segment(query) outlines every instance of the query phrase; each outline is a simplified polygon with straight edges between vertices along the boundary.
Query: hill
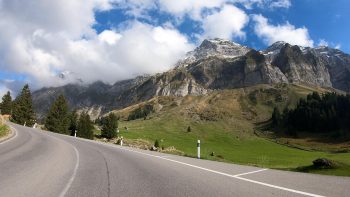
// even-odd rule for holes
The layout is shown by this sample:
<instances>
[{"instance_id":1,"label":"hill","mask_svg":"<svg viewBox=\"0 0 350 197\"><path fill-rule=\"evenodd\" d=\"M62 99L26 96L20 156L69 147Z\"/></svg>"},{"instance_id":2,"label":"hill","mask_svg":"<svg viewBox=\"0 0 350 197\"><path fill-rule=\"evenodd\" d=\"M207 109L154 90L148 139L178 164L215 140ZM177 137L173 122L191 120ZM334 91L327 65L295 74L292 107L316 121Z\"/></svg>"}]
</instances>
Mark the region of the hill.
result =
<instances>
[{"instance_id":1,"label":"hill","mask_svg":"<svg viewBox=\"0 0 350 197\"><path fill-rule=\"evenodd\" d=\"M260 85L230 90L216 90L205 96L166 97L162 96L120 110L112 111L122 117L119 126L121 135L126 138L126 143L146 147L151 145L158 139L166 152L194 157L196 156L196 143L197 139L201 140L202 157L207 159L266 167L281 169L295 170L311 165L313 160L322 157L328 158L340 163L340 169L320 170L315 170L315 172L326 174L350 175L350 153L331 153L335 150L342 150L346 152L350 150L350 142L326 143L318 142L312 136L296 139L283 136L276 136L270 131L259 128L260 123L268 121L271 117L274 106L295 106L299 98L304 97L314 91L325 92L330 90L313 87L313 88L296 85L276 84L274 85ZM154 111L146 117L128 121L128 116L136 110L148 105L153 107ZM304 140L302 146L298 140ZM187 132L190 125L191 131Z\"/></svg>"}]
</instances>

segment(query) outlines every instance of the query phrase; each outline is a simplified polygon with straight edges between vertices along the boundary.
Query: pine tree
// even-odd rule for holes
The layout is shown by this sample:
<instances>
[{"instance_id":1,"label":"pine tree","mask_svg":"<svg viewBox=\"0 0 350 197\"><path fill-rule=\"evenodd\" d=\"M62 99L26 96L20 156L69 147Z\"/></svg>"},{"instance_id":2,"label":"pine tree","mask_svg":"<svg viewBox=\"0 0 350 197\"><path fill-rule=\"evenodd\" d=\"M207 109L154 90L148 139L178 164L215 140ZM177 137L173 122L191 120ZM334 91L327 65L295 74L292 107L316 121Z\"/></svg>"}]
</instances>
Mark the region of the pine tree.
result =
<instances>
[{"instance_id":1,"label":"pine tree","mask_svg":"<svg viewBox=\"0 0 350 197\"><path fill-rule=\"evenodd\" d=\"M159 139L156 139L154 145L154 147L159 148L160 144L158 140Z\"/></svg>"},{"instance_id":2,"label":"pine tree","mask_svg":"<svg viewBox=\"0 0 350 197\"><path fill-rule=\"evenodd\" d=\"M281 118L282 120L280 112L277 107L275 107L272 115L272 122L274 126L279 126L281 122Z\"/></svg>"},{"instance_id":3,"label":"pine tree","mask_svg":"<svg viewBox=\"0 0 350 197\"><path fill-rule=\"evenodd\" d=\"M74 136L75 132L77 129L78 120L78 116L76 110L72 111L69 115L69 130L72 136Z\"/></svg>"},{"instance_id":4,"label":"pine tree","mask_svg":"<svg viewBox=\"0 0 350 197\"><path fill-rule=\"evenodd\" d=\"M0 106L1 108L1 114L3 115L8 114L6 115L11 115L12 109L12 98L10 92L8 91L2 98L2 102Z\"/></svg>"},{"instance_id":5,"label":"pine tree","mask_svg":"<svg viewBox=\"0 0 350 197\"><path fill-rule=\"evenodd\" d=\"M89 115L85 112L83 112L80 116L77 127L77 136L80 137L89 139L93 139L93 124L91 120Z\"/></svg>"},{"instance_id":6,"label":"pine tree","mask_svg":"<svg viewBox=\"0 0 350 197\"><path fill-rule=\"evenodd\" d=\"M117 135L116 131L118 126L118 121L117 117L114 113L110 113L105 119L105 121L103 121L102 128L102 134L101 132L102 137L104 137L110 139L116 137Z\"/></svg>"},{"instance_id":7,"label":"pine tree","mask_svg":"<svg viewBox=\"0 0 350 197\"><path fill-rule=\"evenodd\" d=\"M13 103L13 107L12 116L11 120L16 123L21 125L25 124L30 127L34 125L36 116L33 108L31 92L28 84L26 84L23 88L20 94L18 95Z\"/></svg>"},{"instance_id":8,"label":"pine tree","mask_svg":"<svg viewBox=\"0 0 350 197\"><path fill-rule=\"evenodd\" d=\"M45 123L45 127L50 131L52 131L58 133L65 134L69 135L70 133L68 129L69 129L69 122L70 124L69 116L68 105L66 100L64 96L60 95L52 105L50 110L46 118Z\"/></svg>"}]
</instances>

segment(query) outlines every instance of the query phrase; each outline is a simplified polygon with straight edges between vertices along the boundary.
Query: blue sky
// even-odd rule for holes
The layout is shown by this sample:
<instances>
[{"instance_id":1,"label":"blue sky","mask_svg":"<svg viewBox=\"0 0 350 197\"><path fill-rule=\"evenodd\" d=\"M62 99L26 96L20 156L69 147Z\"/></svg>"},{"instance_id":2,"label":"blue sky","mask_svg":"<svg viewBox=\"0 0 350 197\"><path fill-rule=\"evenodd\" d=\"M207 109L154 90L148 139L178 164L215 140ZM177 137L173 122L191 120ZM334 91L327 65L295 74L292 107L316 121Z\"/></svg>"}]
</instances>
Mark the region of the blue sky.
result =
<instances>
[{"instance_id":1,"label":"blue sky","mask_svg":"<svg viewBox=\"0 0 350 197\"><path fill-rule=\"evenodd\" d=\"M340 49L350 54L350 11L350 1L346 0L178 0L81 0L74 1L68 0L16 0L1 0L0 5L0 26L1 30L0 35L0 94L8 90L16 91L21 84L28 83L35 89L47 86L59 86L82 79L86 84L98 80L110 83L144 74L152 74L170 69L187 51L192 50L204 39L217 37L227 39L258 49L263 49L275 42L281 40L298 45L315 47L322 45ZM64 72L65 78L61 79L56 76Z\"/></svg>"},{"instance_id":2,"label":"blue sky","mask_svg":"<svg viewBox=\"0 0 350 197\"><path fill-rule=\"evenodd\" d=\"M307 27L310 37L315 41L315 46L319 45L321 40L326 41L330 47L338 47L346 53L350 53L350 47L348 43L350 43L350 24L349 20L350 16L350 1L346 0L338 0L334 1L328 0L291 0L291 6L287 8L271 9L265 7L253 6L253 9L248 9L243 5L239 4L236 6L245 11L248 15L261 14L269 19L270 23L274 25L282 25L288 22L296 27ZM93 26L99 33L105 29L115 28L125 21L136 18L124 13L123 9L117 9L106 12L100 12L96 13L97 24ZM243 30L247 33L246 38L242 39L236 38L231 38L233 41L259 49L264 49L268 44L264 43L254 32L254 23L251 21ZM184 20L176 26L177 29L188 36L192 42L199 42L191 34L201 32L200 27L196 21L192 21L190 17L184 17ZM166 13L155 10L153 10L148 13L151 18L157 20L152 20L138 19L154 25L161 25L168 21L172 21L172 16Z\"/></svg>"}]
</instances>

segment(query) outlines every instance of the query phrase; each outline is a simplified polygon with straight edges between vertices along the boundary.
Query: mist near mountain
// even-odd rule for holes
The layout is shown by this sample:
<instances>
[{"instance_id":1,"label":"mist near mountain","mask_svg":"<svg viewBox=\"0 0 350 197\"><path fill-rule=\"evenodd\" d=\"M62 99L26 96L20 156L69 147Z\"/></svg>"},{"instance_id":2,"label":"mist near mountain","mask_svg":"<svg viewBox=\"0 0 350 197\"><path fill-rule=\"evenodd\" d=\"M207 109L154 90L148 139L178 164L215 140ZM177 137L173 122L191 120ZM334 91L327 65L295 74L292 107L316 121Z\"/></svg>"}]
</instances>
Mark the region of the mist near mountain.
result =
<instances>
[{"instance_id":1,"label":"mist near mountain","mask_svg":"<svg viewBox=\"0 0 350 197\"><path fill-rule=\"evenodd\" d=\"M204 95L214 90L247 87L260 84L291 83L337 89L346 92L350 92L350 56L339 50L323 46L315 48L293 45L283 42L276 42L264 50L259 51L224 39L212 39L203 41L199 46L177 62L174 68L163 73L147 76L142 76L127 80L119 81L112 85L106 84L100 81L87 85L78 82L59 87L43 88L34 92L33 97L34 105L40 119L47 112L52 102L60 94L64 94L68 101L71 108L87 110L95 118L108 111L123 108L136 103L150 99L156 96L171 96Z\"/></svg>"}]
</instances>

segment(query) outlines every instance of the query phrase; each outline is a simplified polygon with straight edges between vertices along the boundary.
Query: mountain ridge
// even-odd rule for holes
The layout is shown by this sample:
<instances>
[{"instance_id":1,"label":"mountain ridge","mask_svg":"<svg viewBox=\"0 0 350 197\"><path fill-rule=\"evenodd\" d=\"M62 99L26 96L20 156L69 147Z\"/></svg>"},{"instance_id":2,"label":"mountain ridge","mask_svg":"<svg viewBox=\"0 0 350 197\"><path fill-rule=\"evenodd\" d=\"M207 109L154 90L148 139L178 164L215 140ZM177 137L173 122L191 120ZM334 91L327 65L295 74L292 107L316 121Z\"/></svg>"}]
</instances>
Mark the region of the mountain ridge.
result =
<instances>
[{"instance_id":1,"label":"mountain ridge","mask_svg":"<svg viewBox=\"0 0 350 197\"><path fill-rule=\"evenodd\" d=\"M227 40L219 39L204 40L195 50L190 52L171 69L165 72L147 76L142 76L127 80L119 81L112 85L106 84L100 81L89 85L73 84L57 87L41 89L33 93L33 100L40 119L46 113L54 99L61 93L65 95L71 108L92 110L95 118L106 112L116 109L120 109L136 103L150 99L156 96L173 96L204 95L216 89L229 89L253 86L259 84L292 83L338 89L346 92L350 92L350 55L344 53L339 50L326 47L309 48L293 45L283 42L276 42L264 50L259 51Z\"/></svg>"}]
</instances>

